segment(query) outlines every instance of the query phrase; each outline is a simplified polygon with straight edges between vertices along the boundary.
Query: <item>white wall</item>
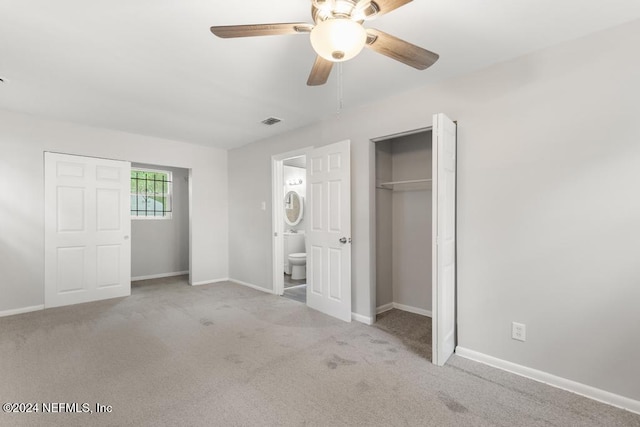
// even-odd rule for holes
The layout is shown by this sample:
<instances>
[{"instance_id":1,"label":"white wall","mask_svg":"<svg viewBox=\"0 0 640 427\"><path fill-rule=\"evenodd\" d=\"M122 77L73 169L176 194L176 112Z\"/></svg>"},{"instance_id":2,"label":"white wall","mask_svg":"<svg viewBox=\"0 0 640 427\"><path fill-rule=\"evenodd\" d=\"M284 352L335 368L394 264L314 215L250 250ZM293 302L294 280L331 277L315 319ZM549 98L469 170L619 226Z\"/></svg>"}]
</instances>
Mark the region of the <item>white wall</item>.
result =
<instances>
[{"instance_id":1,"label":"white wall","mask_svg":"<svg viewBox=\"0 0 640 427\"><path fill-rule=\"evenodd\" d=\"M286 134L230 151L230 276L271 290L271 208L261 211L260 201L270 201L270 155L312 145L321 145L348 139L352 141L353 312L372 317L375 309L375 280L370 270L375 261L373 186L374 158L370 139L431 125L432 114L443 111L458 122L458 336L460 346L635 399L640 399L640 343L637 326L640 322L640 265L637 260L640 237L640 122L637 118L640 87L640 55L634 55L640 35L640 20L625 25L547 49L446 82L399 95ZM513 320L527 323L527 343L510 340L510 325Z\"/></svg>"},{"instance_id":2,"label":"white wall","mask_svg":"<svg viewBox=\"0 0 640 427\"><path fill-rule=\"evenodd\" d=\"M190 169L192 176L191 201L192 233L191 244L191 280L195 283L209 281L228 277L227 155L225 151L201 147L196 145L42 119L0 110L0 312L41 305L44 301L43 277L44 255L43 152L48 151L166 165Z\"/></svg>"},{"instance_id":3,"label":"white wall","mask_svg":"<svg viewBox=\"0 0 640 427\"><path fill-rule=\"evenodd\" d=\"M182 168L177 168L160 165L153 165L134 163L132 167L170 171L172 175L172 211L170 219L135 219L131 221L131 272L132 278L146 277L188 271L189 269L189 193L188 182L189 170Z\"/></svg>"}]
</instances>

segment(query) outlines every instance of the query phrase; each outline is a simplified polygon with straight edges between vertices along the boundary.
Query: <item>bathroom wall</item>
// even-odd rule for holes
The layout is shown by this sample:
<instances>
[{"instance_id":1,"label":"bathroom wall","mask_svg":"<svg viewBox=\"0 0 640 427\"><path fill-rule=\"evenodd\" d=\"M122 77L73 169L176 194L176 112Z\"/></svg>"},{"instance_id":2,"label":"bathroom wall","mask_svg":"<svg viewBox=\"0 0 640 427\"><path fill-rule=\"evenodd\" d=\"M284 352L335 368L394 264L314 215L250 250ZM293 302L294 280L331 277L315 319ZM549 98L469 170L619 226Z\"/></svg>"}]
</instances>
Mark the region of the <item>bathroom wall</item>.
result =
<instances>
[{"instance_id":1,"label":"bathroom wall","mask_svg":"<svg viewBox=\"0 0 640 427\"><path fill-rule=\"evenodd\" d=\"M424 184L398 186L392 193L392 227L393 299L395 303L414 308L424 312L431 313L432 287L432 190L424 190ZM394 139L391 144L392 181L431 179L431 132L429 131Z\"/></svg>"},{"instance_id":2,"label":"bathroom wall","mask_svg":"<svg viewBox=\"0 0 640 427\"><path fill-rule=\"evenodd\" d=\"M296 191L302 198L304 208L303 209L303 215L301 221L295 226L290 226L285 221L284 228L285 231L290 229L301 230L305 230L306 202L306 169L298 167L283 165L284 191L283 195L286 195L288 191ZM286 183L290 180L297 180L302 179L303 183L299 185L289 185Z\"/></svg>"},{"instance_id":3,"label":"bathroom wall","mask_svg":"<svg viewBox=\"0 0 640 427\"><path fill-rule=\"evenodd\" d=\"M172 188L173 192L172 209L171 219L133 219L131 226L131 275L133 280L153 276L167 275L172 273L189 272L189 226L188 171L187 169L137 163L132 163L132 169L141 168L163 170L172 172Z\"/></svg>"}]
</instances>

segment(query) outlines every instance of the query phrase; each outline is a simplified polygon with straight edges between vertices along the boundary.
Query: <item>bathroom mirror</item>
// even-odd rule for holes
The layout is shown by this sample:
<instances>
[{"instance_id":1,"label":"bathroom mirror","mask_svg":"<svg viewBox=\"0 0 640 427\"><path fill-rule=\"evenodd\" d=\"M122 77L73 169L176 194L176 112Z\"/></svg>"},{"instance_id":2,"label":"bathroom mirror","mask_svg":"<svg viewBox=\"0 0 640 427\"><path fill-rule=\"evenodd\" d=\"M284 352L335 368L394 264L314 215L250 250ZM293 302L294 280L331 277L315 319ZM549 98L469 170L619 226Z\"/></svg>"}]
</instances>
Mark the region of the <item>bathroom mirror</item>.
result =
<instances>
[{"instance_id":1,"label":"bathroom mirror","mask_svg":"<svg viewBox=\"0 0 640 427\"><path fill-rule=\"evenodd\" d=\"M301 221L303 214L303 201L301 196L297 192L293 191L286 192L284 203L285 213L285 221L288 225L293 226L297 225Z\"/></svg>"}]
</instances>

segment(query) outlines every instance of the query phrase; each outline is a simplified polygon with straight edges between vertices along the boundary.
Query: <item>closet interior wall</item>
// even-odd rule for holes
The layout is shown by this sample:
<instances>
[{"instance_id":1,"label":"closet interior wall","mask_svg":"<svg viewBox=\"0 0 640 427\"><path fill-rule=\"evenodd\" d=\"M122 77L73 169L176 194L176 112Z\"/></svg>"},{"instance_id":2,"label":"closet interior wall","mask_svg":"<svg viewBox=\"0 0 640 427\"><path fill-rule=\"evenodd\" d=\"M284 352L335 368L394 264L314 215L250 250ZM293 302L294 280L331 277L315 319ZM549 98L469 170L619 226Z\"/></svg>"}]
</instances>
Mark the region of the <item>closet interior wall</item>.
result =
<instances>
[{"instance_id":1,"label":"closet interior wall","mask_svg":"<svg viewBox=\"0 0 640 427\"><path fill-rule=\"evenodd\" d=\"M431 131L427 131L383 141L376 143L376 303L379 313L393 307L431 316L432 302L432 199L431 182L388 185L382 185L387 182L409 181L432 178L432 160Z\"/></svg>"}]
</instances>

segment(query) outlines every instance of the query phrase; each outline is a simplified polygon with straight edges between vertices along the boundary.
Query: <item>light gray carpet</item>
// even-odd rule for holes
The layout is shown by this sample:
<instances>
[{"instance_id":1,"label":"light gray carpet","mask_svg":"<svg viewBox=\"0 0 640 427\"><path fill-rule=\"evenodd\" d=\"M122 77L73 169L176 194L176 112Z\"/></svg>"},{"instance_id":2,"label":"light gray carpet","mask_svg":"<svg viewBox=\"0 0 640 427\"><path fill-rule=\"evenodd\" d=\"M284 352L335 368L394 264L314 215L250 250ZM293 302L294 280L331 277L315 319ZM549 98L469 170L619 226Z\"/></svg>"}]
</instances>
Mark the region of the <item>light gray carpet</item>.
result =
<instances>
[{"instance_id":1,"label":"light gray carpet","mask_svg":"<svg viewBox=\"0 0 640 427\"><path fill-rule=\"evenodd\" d=\"M286 425L368 426L385 425L456 426L640 426L639 416L454 356L448 365L439 369L406 346L401 339L378 328L335 320L307 308L304 304L229 283L189 287L183 278L136 285L131 297L0 318L0 397L3 402L98 402L114 406L111 414L0 414L1 425L136 425L214 425L235 426Z\"/></svg>"}]
</instances>

